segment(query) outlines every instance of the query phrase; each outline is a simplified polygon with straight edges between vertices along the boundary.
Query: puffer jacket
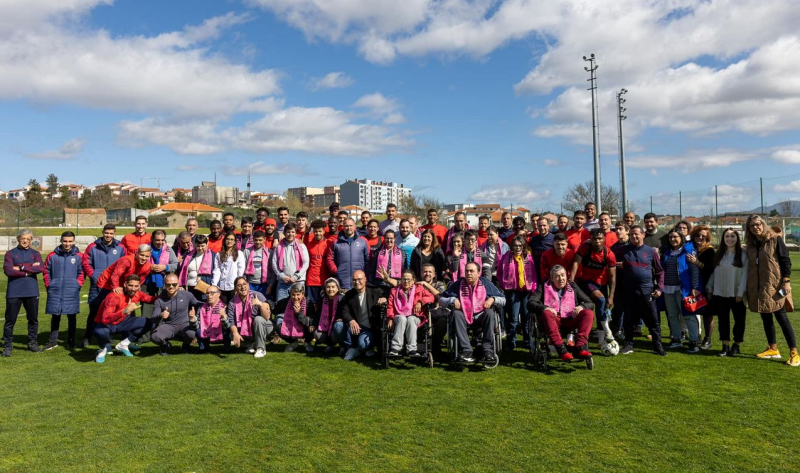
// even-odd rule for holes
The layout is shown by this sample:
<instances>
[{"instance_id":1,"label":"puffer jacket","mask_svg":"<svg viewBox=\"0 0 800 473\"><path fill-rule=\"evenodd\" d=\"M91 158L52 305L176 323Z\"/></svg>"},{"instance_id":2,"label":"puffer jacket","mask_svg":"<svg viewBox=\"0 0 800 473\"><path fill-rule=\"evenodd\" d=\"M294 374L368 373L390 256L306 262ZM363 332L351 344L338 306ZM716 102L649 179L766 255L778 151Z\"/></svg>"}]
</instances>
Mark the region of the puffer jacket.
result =
<instances>
[{"instance_id":1,"label":"puffer jacket","mask_svg":"<svg viewBox=\"0 0 800 473\"><path fill-rule=\"evenodd\" d=\"M82 267L82 256L77 247L73 247L70 251L64 251L60 245L46 257L45 263L44 280L47 291L46 313L55 315L68 314L76 314L80 312L80 289L85 279Z\"/></svg>"},{"instance_id":2,"label":"puffer jacket","mask_svg":"<svg viewBox=\"0 0 800 473\"><path fill-rule=\"evenodd\" d=\"M327 258L327 265L329 272L337 278L342 288L349 290L352 286L352 276L355 271L359 270L366 271L367 265L369 258L369 246L366 240L356 233L352 237L348 238L341 232L336 240L333 244Z\"/></svg>"},{"instance_id":3,"label":"puffer jacket","mask_svg":"<svg viewBox=\"0 0 800 473\"><path fill-rule=\"evenodd\" d=\"M95 300L99 292L97 281L104 270L113 264L126 254L124 247L122 247L119 240L114 239L109 246L99 237L97 240L89 245L82 257L82 267L85 277L89 279L90 283L90 287L88 297L88 303L92 304Z\"/></svg>"},{"instance_id":4,"label":"puffer jacket","mask_svg":"<svg viewBox=\"0 0 800 473\"><path fill-rule=\"evenodd\" d=\"M787 256L779 255L781 249L785 253L785 246L780 236L777 235L762 242L757 246L751 244L747 246L748 267L746 297L750 311L760 313L770 313L778 311L784 306L785 298L777 292L783 287L782 272L787 278L791 270L791 263ZM778 261L782 257L785 261Z\"/></svg>"}]
</instances>

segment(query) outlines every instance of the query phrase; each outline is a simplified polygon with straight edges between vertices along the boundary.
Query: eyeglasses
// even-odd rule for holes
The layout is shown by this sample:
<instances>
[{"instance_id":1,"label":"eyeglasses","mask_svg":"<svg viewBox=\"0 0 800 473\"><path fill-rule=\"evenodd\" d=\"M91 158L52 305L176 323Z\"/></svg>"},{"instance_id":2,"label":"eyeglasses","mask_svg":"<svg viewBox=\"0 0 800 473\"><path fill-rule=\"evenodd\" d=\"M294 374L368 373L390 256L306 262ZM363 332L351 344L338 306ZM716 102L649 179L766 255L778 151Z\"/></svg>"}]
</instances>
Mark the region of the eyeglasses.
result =
<instances>
[{"instance_id":1,"label":"eyeglasses","mask_svg":"<svg viewBox=\"0 0 800 473\"><path fill-rule=\"evenodd\" d=\"M235 287L240 288L244 287L248 287L250 285L247 283L238 283L240 284L236 284Z\"/></svg>"},{"instance_id":2,"label":"eyeglasses","mask_svg":"<svg viewBox=\"0 0 800 473\"><path fill-rule=\"evenodd\" d=\"M353 278L353 281L363 281L367 278L363 278L364 277L360 278Z\"/></svg>"},{"instance_id":3,"label":"eyeglasses","mask_svg":"<svg viewBox=\"0 0 800 473\"><path fill-rule=\"evenodd\" d=\"M178 283L165 283L165 286L168 287L177 287L178 285Z\"/></svg>"},{"instance_id":4,"label":"eyeglasses","mask_svg":"<svg viewBox=\"0 0 800 473\"><path fill-rule=\"evenodd\" d=\"M218 294L220 293L220 291L210 290L209 289L206 293L207 295Z\"/></svg>"}]
</instances>

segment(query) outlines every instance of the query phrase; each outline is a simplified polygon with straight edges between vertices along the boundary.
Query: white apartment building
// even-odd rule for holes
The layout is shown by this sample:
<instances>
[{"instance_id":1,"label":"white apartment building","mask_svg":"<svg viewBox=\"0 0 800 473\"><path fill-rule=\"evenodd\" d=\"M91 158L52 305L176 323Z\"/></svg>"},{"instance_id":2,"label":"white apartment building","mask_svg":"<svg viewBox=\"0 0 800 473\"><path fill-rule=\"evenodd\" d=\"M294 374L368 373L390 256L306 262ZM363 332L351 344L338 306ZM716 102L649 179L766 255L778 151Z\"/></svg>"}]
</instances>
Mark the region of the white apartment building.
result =
<instances>
[{"instance_id":1,"label":"white apartment building","mask_svg":"<svg viewBox=\"0 0 800 473\"><path fill-rule=\"evenodd\" d=\"M354 205L365 208L374 213L379 213L385 211L386 205L392 202L400 207L402 200L411 196L412 190L406 187L402 184L391 182L373 181L369 179L359 179L355 180L348 180L340 186L341 206Z\"/></svg>"}]
</instances>

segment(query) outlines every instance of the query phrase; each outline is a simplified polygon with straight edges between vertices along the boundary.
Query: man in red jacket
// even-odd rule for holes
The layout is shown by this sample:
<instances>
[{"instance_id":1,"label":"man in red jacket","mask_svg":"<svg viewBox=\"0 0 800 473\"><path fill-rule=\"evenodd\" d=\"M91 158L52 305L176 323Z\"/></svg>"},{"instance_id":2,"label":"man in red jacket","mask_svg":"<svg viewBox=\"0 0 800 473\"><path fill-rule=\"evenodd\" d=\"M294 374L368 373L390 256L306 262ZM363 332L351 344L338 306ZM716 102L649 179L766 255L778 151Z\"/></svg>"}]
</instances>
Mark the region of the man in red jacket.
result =
<instances>
[{"instance_id":1,"label":"man in red jacket","mask_svg":"<svg viewBox=\"0 0 800 473\"><path fill-rule=\"evenodd\" d=\"M110 347L110 335L119 333L128 335L113 348L127 357L134 356L129 349L130 344L152 328L152 321L148 318L135 316L135 311L141 307L140 302L151 303L155 302L155 297L146 294L139 290L143 278L136 274L131 274L125 278L124 288L121 292L109 294L102 303L95 319L95 334L98 340L100 348L94 360L98 363L104 363Z\"/></svg>"},{"instance_id":2,"label":"man in red jacket","mask_svg":"<svg viewBox=\"0 0 800 473\"><path fill-rule=\"evenodd\" d=\"M123 293L123 287L128 276L135 274L139 276L142 281L150 274L150 264L151 250L149 245L141 245L134 254L127 255L121 258L104 270L98 279L97 285L101 290L101 294L97 297L105 297L102 293L105 291L106 296L110 291L119 294Z\"/></svg>"},{"instance_id":3,"label":"man in red jacket","mask_svg":"<svg viewBox=\"0 0 800 473\"><path fill-rule=\"evenodd\" d=\"M567 236L563 233L559 233L554 236L554 246L543 253L541 258L540 271L540 282L543 283L550 278L550 270L557 265L563 266L567 272L567 277L569 277L575 255L574 249L569 248Z\"/></svg>"},{"instance_id":4,"label":"man in red jacket","mask_svg":"<svg viewBox=\"0 0 800 473\"><path fill-rule=\"evenodd\" d=\"M135 253L142 244L147 244L148 246L151 242L151 234L146 232L148 224L147 217L141 215L136 217L135 222L135 232L125 235L122 239L120 243L126 250L126 254L131 255Z\"/></svg>"},{"instance_id":5,"label":"man in red jacket","mask_svg":"<svg viewBox=\"0 0 800 473\"><path fill-rule=\"evenodd\" d=\"M436 210L431 208L427 212L427 224L421 227L421 230L431 229L438 240L441 247L445 247L445 239L447 232L447 228L443 226L438 224L438 214Z\"/></svg>"}]
</instances>

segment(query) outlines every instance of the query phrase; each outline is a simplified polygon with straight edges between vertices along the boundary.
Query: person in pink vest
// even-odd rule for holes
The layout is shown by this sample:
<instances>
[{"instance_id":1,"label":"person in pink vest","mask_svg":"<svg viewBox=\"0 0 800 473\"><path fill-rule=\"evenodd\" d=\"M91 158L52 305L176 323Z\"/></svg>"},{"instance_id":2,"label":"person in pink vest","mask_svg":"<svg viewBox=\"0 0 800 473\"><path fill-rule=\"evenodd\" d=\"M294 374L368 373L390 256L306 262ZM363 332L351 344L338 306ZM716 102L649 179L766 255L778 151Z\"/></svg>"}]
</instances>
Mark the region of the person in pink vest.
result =
<instances>
[{"instance_id":1,"label":"person in pink vest","mask_svg":"<svg viewBox=\"0 0 800 473\"><path fill-rule=\"evenodd\" d=\"M398 285L402 273L407 267L406 262L407 260L405 252L396 245L396 233L392 230L386 230L383 237L383 243L379 250L375 253L372 263L374 270L370 270L368 280L371 285L384 288L384 295L388 297L389 290Z\"/></svg>"},{"instance_id":2,"label":"person in pink vest","mask_svg":"<svg viewBox=\"0 0 800 473\"><path fill-rule=\"evenodd\" d=\"M463 211L459 211L454 214L454 226L449 229L446 233L444 237L444 241L445 253L448 254L452 251L451 243L452 238L456 234L463 233L470 228L466 220L466 215Z\"/></svg>"},{"instance_id":3,"label":"person in pink vest","mask_svg":"<svg viewBox=\"0 0 800 473\"><path fill-rule=\"evenodd\" d=\"M236 293L234 297L227 305L227 324L230 328L229 340L223 339L227 353L231 351L231 345L238 348L244 340L252 340L246 351L250 354L254 354L254 358L263 358L266 354L266 345L267 341L274 331L273 324L271 320L272 308L263 295L250 289L249 283L245 277L238 277L234 284Z\"/></svg>"},{"instance_id":4,"label":"person in pink vest","mask_svg":"<svg viewBox=\"0 0 800 473\"><path fill-rule=\"evenodd\" d=\"M212 285L218 285L220 276L220 266L218 254L212 251L208 247L209 238L204 235L197 235L194 249L188 253L180 265L178 270L180 286L191 292L197 300L202 300L204 294L195 288L200 280L207 284Z\"/></svg>"},{"instance_id":5,"label":"person in pink vest","mask_svg":"<svg viewBox=\"0 0 800 473\"><path fill-rule=\"evenodd\" d=\"M552 344L556 347L559 357L564 361L569 361L573 359L573 354L569 353L567 346L561 335L561 330L569 331L577 329L576 344L573 348L574 356L583 359L589 358L593 355L588 351L588 340L594 321L594 305L589 297L573 282L568 280L566 269L559 264L551 268L550 279L538 287L528 301L528 309L539 318L545 331L548 335Z\"/></svg>"},{"instance_id":6,"label":"person in pink vest","mask_svg":"<svg viewBox=\"0 0 800 473\"><path fill-rule=\"evenodd\" d=\"M295 282L305 283L307 273L309 265L309 255L306 246L300 241L296 239L297 229L296 224L290 222L285 225L283 231L284 237L280 242L276 244L273 251L271 267L277 279L276 294L276 303L289 296L289 289Z\"/></svg>"},{"instance_id":7,"label":"person in pink vest","mask_svg":"<svg viewBox=\"0 0 800 473\"><path fill-rule=\"evenodd\" d=\"M307 300L305 296L305 288L302 283L296 282L289 288L289 297L278 302L275 309L277 330L281 337L289 343L285 350L287 352L293 352L299 345L299 340L303 339L305 351L311 353L314 349L312 342L314 333L316 329L312 316L314 307L307 305Z\"/></svg>"},{"instance_id":8,"label":"person in pink vest","mask_svg":"<svg viewBox=\"0 0 800 473\"><path fill-rule=\"evenodd\" d=\"M211 343L225 343L226 338L230 343L230 339L227 335L231 327L228 323L227 308L226 304L221 301L221 291L219 287L212 285L206 293L206 300L197 313L196 320L193 321L190 313L190 324L194 323L198 326L197 335L200 349L200 353L207 353Z\"/></svg>"},{"instance_id":9,"label":"person in pink vest","mask_svg":"<svg viewBox=\"0 0 800 473\"><path fill-rule=\"evenodd\" d=\"M465 267L468 262L474 262L483 268L483 258L482 253L477 244L477 232L473 230L467 230L463 235L463 244L460 248L457 244L458 236L452 241L452 252L447 261L448 264L447 271L452 282L457 280L465 275Z\"/></svg>"},{"instance_id":10,"label":"person in pink vest","mask_svg":"<svg viewBox=\"0 0 800 473\"><path fill-rule=\"evenodd\" d=\"M417 285L413 271L406 269L402 274L399 285L391 290L387 307L388 329L394 328L394 333L389 351L389 356L400 357L405 342L407 356L412 357L417 356L417 331L420 326L427 322L427 316L424 312L424 306L434 302L434 296L421 285Z\"/></svg>"},{"instance_id":11,"label":"person in pink vest","mask_svg":"<svg viewBox=\"0 0 800 473\"><path fill-rule=\"evenodd\" d=\"M244 251L245 265L244 276L246 277L252 291L258 292L266 296L270 296L275 277L270 268L270 258L271 252L266 243L266 236L264 232L258 230L253 233L253 247Z\"/></svg>"},{"instance_id":12,"label":"person in pink vest","mask_svg":"<svg viewBox=\"0 0 800 473\"><path fill-rule=\"evenodd\" d=\"M527 252L527 247L523 238L518 236L512 240L511 250L502 256L497 268L497 278L500 289L505 290L506 306L507 349L512 350L516 347L518 323L522 323L524 345L529 346L528 320L530 315L526 308L529 295L537 288L538 279L534 261L531 254Z\"/></svg>"},{"instance_id":13,"label":"person in pink vest","mask_svg":"<svg viewBox=\"0 0 800 473\"><path fill-rule=\"evenodd\" d=\"M480 277L481 269L477 263L470 262L466 264L464 276L450 284L446 290L441 294L439 299L441 308L452 309L452 330L456 335L458 347L458 363L468 363L474 361L472 348L468 332L469 328L481 328L483 333L482 345L483 357L480 362L488 364L495 362L494 347L495 314L494 307L505 305L505 296L487 279Z\"/></svg>"}]
</instances>

